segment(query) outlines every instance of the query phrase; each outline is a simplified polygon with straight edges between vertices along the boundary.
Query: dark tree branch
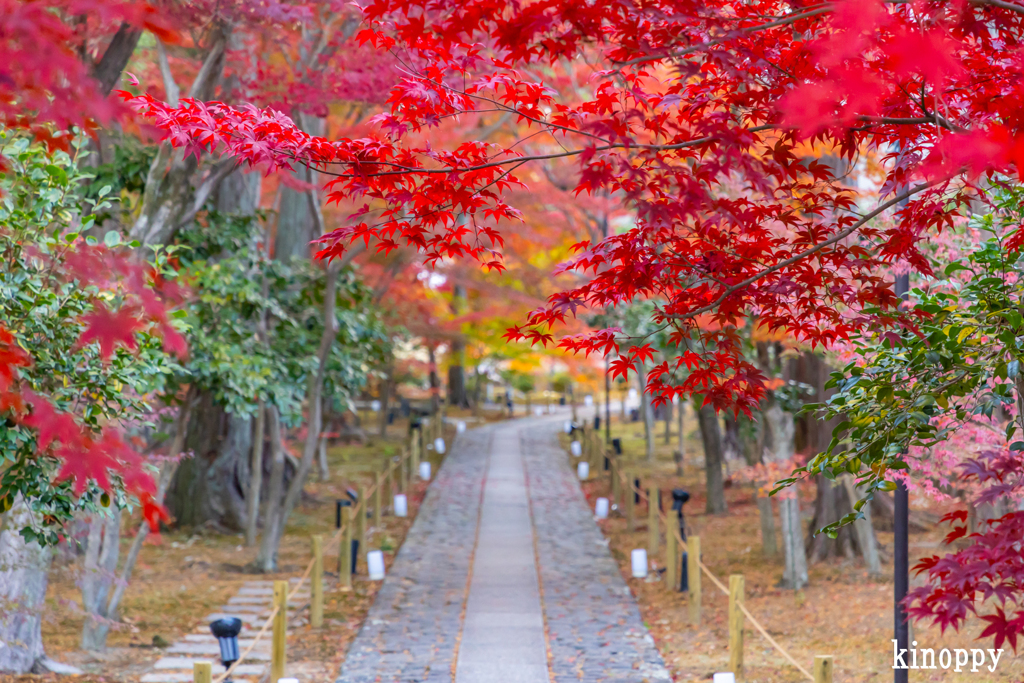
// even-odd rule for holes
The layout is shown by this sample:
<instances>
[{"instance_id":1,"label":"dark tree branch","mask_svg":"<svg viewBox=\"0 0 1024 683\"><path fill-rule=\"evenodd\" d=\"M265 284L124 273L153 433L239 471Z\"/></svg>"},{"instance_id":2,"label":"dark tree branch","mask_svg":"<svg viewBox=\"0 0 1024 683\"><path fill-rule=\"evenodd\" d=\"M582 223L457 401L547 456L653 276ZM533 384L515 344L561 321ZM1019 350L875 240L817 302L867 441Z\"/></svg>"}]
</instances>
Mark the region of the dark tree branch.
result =
<instances>
[{"instance_id":1,"label":"dark tree branch","mask_svg":"<svg viewBox=\"0 0 1024 683\"><path fill-rule=\"evenodd\" d=\"M100 60L92 65L93 76L98 82L101 91L104 96L108 95L116 84L129 60L134 52L142 33L142 29L134 27L126 23L122 23Z\"/></svg>"}]
</instances>

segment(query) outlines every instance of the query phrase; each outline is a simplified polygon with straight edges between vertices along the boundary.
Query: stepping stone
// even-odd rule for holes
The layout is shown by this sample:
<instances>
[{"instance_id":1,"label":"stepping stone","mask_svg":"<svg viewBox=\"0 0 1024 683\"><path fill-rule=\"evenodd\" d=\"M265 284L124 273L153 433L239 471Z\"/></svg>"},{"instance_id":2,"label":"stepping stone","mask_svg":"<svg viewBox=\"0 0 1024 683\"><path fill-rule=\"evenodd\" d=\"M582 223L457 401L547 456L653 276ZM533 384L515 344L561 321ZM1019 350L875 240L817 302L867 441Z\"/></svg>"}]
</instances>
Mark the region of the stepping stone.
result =
<instances>
[{"instance_id":1,"label":"stepping stone","mask_svg":"<svg viewBox=\"0 0 1024 683\"><path fill-rule=\"evenodd\" d=\"M139 681L142 683L191 683L194 679L192 671L184 672L178 672L165 671L144 674ZM240 675L236 677L237 670L232 675L232 680L236 681L251 680L256 681L262 673L246 676Z\"/></svg>"},{"instance_id":2,"label":"stepping stone","mask_svg":"<svg viewBox=\"0 0 1024 683\"><path fill-rule=\"evenodd\" d=\"M185 669L191 672L195 662L204 661L210 661L207 659L196 659L184 657L163 657L154 664L154 669L163 670ZM235 668L233 674L244 675L261 675L266 668L266 664L252 664L244 662ZM224 672L225 668L222 664L215 662L211 662L213 665L212 669L214 674L219 674Z\"/></svg>"},{"instance_id":3,"label":"stepping stone","mask_svg":"<svg viewBox=\"0 0 1024 683\"><path fill-rule=\"evenodd\" d=\"M256 614L220 612L207 615L206 619L207 623L226 618L238 618L244 623L260 627L265 619Z\"/></svg>"},{"instance_id":4,"label":"stepping stone","mask_svg":"<svg viewBox=\"0 0 1024 683\"><path fill-rule=\"evenodd\" d=\"M263 613L269 613L266 604L229 604L222 607L221 608L224 613L254 613L258 614Z\"/></svg>"},{"instance_id":5,"label":"stepping stone","mask_svg":"<svg viewBox=\"0 0 1024 683\"><path fill-rule=\"evenodd\" d=\"M271 601L271 597L238 595L229 599L228 604L259 604L263 605L267 604Z\"/></svg>"},{"instance_id":6,"label":"stepping stone","mask_svg":"<svg viewBox=\"0 0 1024 683\"><path fill-rule=\"evenodd\" d=\"M186 641L208 643L216 643L219 641L208 632L201 634L187 634L183 637ZM254 633L246 633L243 629L243 633L239 637L239 645L244 648L248 644L253 642Z\"/></svg>"},{"instance_id":7,"label":"stepping stone","mask_svg":"<svg viewBox=\"0 0 1024 683\"><path fill-rule=\"evenodd\" d=\"M214 657L219 657L220 653L219 645L216 642L208 643L182 642L177 643L166 649L166 652L170 654L181 654ZM245 659L251 659L266 660L270 659L270 640L265 641L261 640L253 650ZM240 650L244 650L249 645L244 645L240 642L239 644Z\"/></svg>"}]
</instances>

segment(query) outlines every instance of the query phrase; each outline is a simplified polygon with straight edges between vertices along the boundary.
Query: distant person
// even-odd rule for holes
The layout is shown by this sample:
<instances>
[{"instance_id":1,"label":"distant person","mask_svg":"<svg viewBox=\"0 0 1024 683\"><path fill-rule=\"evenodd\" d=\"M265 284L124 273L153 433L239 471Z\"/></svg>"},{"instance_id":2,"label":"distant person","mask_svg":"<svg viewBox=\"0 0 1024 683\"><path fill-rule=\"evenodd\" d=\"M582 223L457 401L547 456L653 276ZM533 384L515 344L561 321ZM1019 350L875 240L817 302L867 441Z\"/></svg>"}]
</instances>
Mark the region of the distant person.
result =
<instances>
[{"instance_id":1,"label":"distant person","mask_svg":"<svg viewBox=\"0 0 1024 683\"><path fill-rule=\"evenodd\" d=\"M512 417L514 413L513 410L513 401L512 396L510 392L506 392L506 403L509 413L509 417Z\"/></svg>"}]
</instances>

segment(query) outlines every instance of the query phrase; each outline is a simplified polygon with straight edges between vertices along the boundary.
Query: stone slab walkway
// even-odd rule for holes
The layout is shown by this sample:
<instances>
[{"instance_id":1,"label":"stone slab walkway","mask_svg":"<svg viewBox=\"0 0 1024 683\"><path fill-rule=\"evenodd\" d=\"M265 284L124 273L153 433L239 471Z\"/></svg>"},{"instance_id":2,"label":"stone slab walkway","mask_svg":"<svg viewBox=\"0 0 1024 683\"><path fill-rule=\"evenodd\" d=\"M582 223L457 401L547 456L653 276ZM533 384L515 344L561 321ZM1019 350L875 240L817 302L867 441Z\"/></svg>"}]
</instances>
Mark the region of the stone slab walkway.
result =
<instances>
[{"instance_id":1,"label":"stone slab walkway","mask_svg":"<svg viewBox=\"0 0 1024 683\"><path fill-rule=\"evenodd\" d=\"M667 681L669 677L633 599L597 527L557 438L566 414L496 424L462 433L435 479L363 627L349 650L337 683L564 683L571 681L621 683Z\"/></svg>"},{"instance_id":2,"label":"stone slab walkway","mask_svg":"<svg viewBox=\"0 0 1024 683\"><path fill-rule=\"evenodd\" d=\"M224 617L238 617L244 622L239 638L239 650L244 651L252 642L253 636L270 614L272 609L273 581L257 581L246 582L230 600L216 612L209 615L189 634L164 650L164 656L154 663L152 670L140 677L140 683L190 683L193 679L193 666L196 661L207 661L213 663L214 677L224 672L224 667L219 664L220 651L217 639L209 632L209 623ZM232 674L232 680L237 683L258 681L268 672L270 656L270 639L265 637L256 644L253 650ZM302 607L309 603L308 585L302 587L289 603L289 627L296 626L304 622L306 611ZM298 579L292 578L291 583L296 583Z\"/></svg>"}]
</instances>

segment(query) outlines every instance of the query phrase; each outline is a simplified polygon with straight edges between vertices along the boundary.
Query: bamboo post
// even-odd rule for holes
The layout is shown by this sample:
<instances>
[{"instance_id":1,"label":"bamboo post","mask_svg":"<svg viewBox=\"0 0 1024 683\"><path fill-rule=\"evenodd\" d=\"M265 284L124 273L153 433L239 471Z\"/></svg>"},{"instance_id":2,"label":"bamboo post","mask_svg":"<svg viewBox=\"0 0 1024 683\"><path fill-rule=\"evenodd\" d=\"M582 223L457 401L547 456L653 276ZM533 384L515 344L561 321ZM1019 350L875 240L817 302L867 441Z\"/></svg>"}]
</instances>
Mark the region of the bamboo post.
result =
<instances>
[{"instance_id":1,"label":"bamboo post","mask_svg":"<svg viewBox=\"0 0 1024 683\"><path fill-rule=\"evenodd\" d=\"M366 497L366 487L362 485L358 487L359 505L358 503L357 525L357 539L359 542L360 554L365 556L367 548L367 519L368 501Z\"/></svg>"},{"instance_id":2,"label":"bamboo post","mask_svg":"<svg viewBox=\"0 0 1024 683\"><path fill-rule=\"evenodd\" d=\"M635 531L635 492L633 489L633 473L629 470L624 471L626 481L625 490L626 517L627 525L627 533L631 533Z\"/></svg>"},{"instance_id":3,"label":"bamboo post","mask_svg":"<svg viewBox=\"0 0 1024 683\"><path fill-rule=\"evenodd\" d=\"M277 609L273 623L271 661L270 683L276 683L281 678L285 676L286 662L287 609L288 581L275 581L273 585L273 593L274 605Z\"/></svg>"},{"instance_id":4,"label":"bamboo post","mask_svg":"<svg viewBox=\"0 0 1024 683\"><path fill-rule=\"evenodd\" d=\"M701 622L702 600L701 582L702 578L700 564L701 542L699 536L690 536L687 540L687 575L689 591L689 610L691 623L699 626Z\"/></svg>"},{"instance_id":5,"label":"bamboo post","mask_svg":"<svg viewBox=\"0 0 1024 683\"><path fill-rule=\"evenodd\" d=\"M407 493L408 479L407 471L408 451L404 450L398 463L399 485L399 493L403 494Z\"/></svg>"},{"instance_id":6,"label":"bamboo post","mask_svg":"<svg viewBox=\"0 0 1024 683\"><path fill-rule=\"evenodd\" d=\"M676 537L671 528L666 528L665 558L666 576L666 587L670 592L674 592L679 583L678 564L678 550L676 544Z\"/></svg>"},{"instance_id":7,"label":"bamboo post","mask_svg":"<svg viewBox=\"0 0 1024 683\"><path fill-rule=\"evenodd\" d=\"M351 571L352 563L352 547L353 533L352 506L343 508L343 533L339 550L339 587L343 590L351 589L352 581Z\"/></svg>"},{"instance_id":8,"label":"bamboo post","mask_svg":"<svg viewBox=\"0 0 1024 683\"><path fill-rule=\"evenodd\" d=\"M374 506L374 527L378 534L382 532L383 498L383 491L384 483L380 472L376 472L375 477Z\"/></svg>"},{"instance_id":9,"label":"bamboo post","mask_svg":"<svg viewBox=\"0 0 1024 683\"><path fill-rule=\"evenodd\" d=\"M313 566L311 576L310 615L310 625L314 628L322 628L323 620L323 566L322 535L313 535L312 540Z\"/></svg>"},{"instance_id":10,"label":"bamboo post","mask_svg":"<svg viewBox=\"0 0 1024 683\"><path fill-rule=\"evenodd\" d=\"M610 467L609 471L611 495L611 503L618 505L620 496L620 485L618 461L614 456L610 456Z\"/></svg>"},{"instance_id":11,"label":"bamboo post","mask_svg":"<svg viewBox=\"0 0 1024 683\"><path fill-rule=\"evenodd\" d=\"M648 506L648 555L651 559L657 556L659 545L659 490L655 485L650 485L647 490Z\"/></svg>"},{"instance_id":12,"label":"bamboo post","mask_svg":"<svg viewBox=\"0 0 1024 683\"><path fill-rule=\"evenodd\" d=\"M212 683L212 662L198 661L193 663L193 679L194 683Z\"/></svg>"},{"instance_id":13,"label":"bamboo post","mask_svg":"<svg viewBox=\"0 0 1024 683\"><path fill-rule=\"evenodd\" d=\"M744 615L741 609L744 601L745 579L742 574L734 574L729 576L729 605L728 610L730 670L738 677L742 677L743 667L743 647Z\"/></svg>"},{"instance_id":14,"label":"bamboo post","mask_svg":"<svg viewBox=\"0 0 1024 683\"><path fill-rule=\"evenodd\" d=\"M833 673L834 659L833 655L815 655L812 672L814 679L814 683L833 683Z\"/></svg>"},{"instance_id":15,"label":"bamboo post","mask_svg":"<svg viewBox=\"0 0 1024 683\"><path fill-rule=\"evenodd\" d=\"M384 506L388 508L393 508L393 493L394 479L392 471L390 457L385 462L383 470L384 492Z\"/></svg>"},{"instance_id":16,"label":"bamboo post","mask_svg":"<svg viewBox=\"0 0 1024 683\"><path fill-rule=\"evenodd\" d=\"M410 472L410 479L414 478L418 470L421 458L420 443L415 429L410 438L410 448L411 456L409 468Z\"/></svg>"}]
</instances>

